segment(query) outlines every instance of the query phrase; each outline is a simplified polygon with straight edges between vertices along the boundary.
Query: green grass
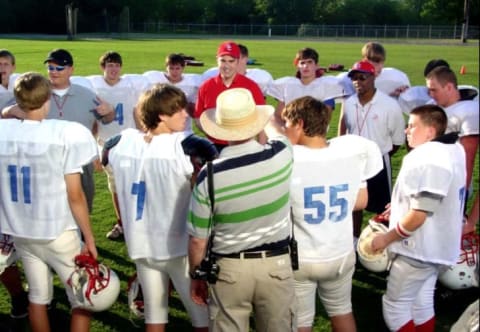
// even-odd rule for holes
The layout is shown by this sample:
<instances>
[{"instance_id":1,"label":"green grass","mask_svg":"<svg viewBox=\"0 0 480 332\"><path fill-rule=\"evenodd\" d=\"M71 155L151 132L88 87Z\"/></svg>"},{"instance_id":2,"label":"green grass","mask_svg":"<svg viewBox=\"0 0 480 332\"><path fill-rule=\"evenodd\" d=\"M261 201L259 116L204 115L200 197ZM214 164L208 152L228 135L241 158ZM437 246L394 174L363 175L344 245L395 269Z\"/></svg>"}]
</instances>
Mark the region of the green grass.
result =
<instances>
[{"instance_id":1,"label":"green grass","mask_svg":"<svg viewBox=\"0 0 480 332\"><path fill-rule=\"evenodd\" d=\"M167 39L145 40L82 40L73 42L54 40L22 40L0 39L0 48L7 48L15 54L17 59L17 72L34 71L45 72L43 61L50 50L61 47L70 50L75 59L75 75L99 74L98 57L107 50L115 50L121 53L124 61L124 73L141 73L151 69L163 70L165 55L174 52L182 52L206 63L204 67L188 67L187 72L200 73L215 64L216 49L221 39ZM294 74L293 58L297 50L306 46L315 48L320 53L320 66L327 66L333 63L343 64L347 68L360 58L360 50L365 41L328 41L324 42L316 40L264 40L236 39L249 47L251 57L258 61L256 67L266 69L276 78ZM387 50L387 65L403 70L408 74L413 85L424 85L423 69L426 62L433 58L445 58L457 73L463 64L467 70L467 74L458 76L460 84L469 84L478 86L479 76L479 62L478 43L471 43L466 46L447 44L438 45L404 43L382 41ZM102 173L96 173L97 189L92 217L92 224L96 237L101 259L117 272L122 281L122 289L125 290L128 278L134 271L133 265L128 258L125 244L121 242L113 242L106 239L105 234L114 223L114 215L105 177ZM353 308L359 331L383 331L381 304L381 296L385 286L385 275L370 273L359 267L354 275L353 290ZM92 331L132 331L145 329L139 320L132 324L127 306L126 292L122 291L118 301L109 311L95 314L92 323ZM437 320L437 331L448 331L451 324L477 295L472 289L454 293L439 292L436 300ZM55 296L58 301L57 309L53 314L54 331L68 331L68 304L62 288L56 280ZM176 296L171 300L170 321L167 331L189 331L189 322L181 303ZM2 323L6 325L12 325L16 331L29 331L26 319L15 324L8 318L9 306L9 298L4 287L0 287L0 332ZM328 317L318 304L314 331L330 331ZM394 174L398 169L405 149L401 149L393 161ZM337 130L338 110L332 121L330 134L334 135ZM476 189L478 189L478 157L474 176ZM449 294L448 300L443 298L444 294Z\"/></svg>"}]
</instances>

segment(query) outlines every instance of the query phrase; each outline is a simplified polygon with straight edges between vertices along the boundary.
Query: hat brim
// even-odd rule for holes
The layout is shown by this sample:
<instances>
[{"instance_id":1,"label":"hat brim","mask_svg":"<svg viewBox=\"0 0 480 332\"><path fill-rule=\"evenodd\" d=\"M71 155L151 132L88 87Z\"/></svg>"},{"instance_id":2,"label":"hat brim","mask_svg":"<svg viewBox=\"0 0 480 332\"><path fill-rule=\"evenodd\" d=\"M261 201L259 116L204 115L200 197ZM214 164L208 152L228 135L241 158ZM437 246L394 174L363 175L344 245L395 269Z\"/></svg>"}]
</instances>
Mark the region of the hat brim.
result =
<instances>
[{"instance_id":1,"label":"hat brim","mask_svg":"<svg viewBox=\"0 0 480 332\"><path fill-rule=\"evenodd\" d=\"M60 65L67 66L72 66L73 64L68 61L66 62L52 57L48 57L44 62L44 64L50 62L52 62Z\"/></svg>"},{"instance_id":2,"label":"hat brim","mask_svg":"<svg viewBox=\"0 0 480 332\"><path fill-rule=\"evenodd\" d=\"M217 53L217 57L228 56L229 56L235 59L239 59L240 57L239 55L235 55L229 52L223 52L221 53Z\"/></svg>"},{"instance_id":3,"label":"hat brim","mask_svg":"<svg viewBox=\"0 0 480 332\"><path fill-rule=\"evenodd\" d=\"M216 139L227 141L240 141L252 138L254 137L262 131L270 119L274 112L274 107L270 105L257 105L255 109L257 115L256 119L246 124L239 126L232 126L228 127L217 124L215 114L217 113L215 108L208 109L203 112L200 117L200 123L204 131L210 136Z\"/></svg>"},{"instance_id":4,"label":"hat brim","mask_svg":"<svg viewBox=\"0 0 480 332\"><path fill-rule=\"evenodd\" d=\"M355 69L348 71L348 77L350 78L353 74L357 72L362 73L371 74L369 75L373 75L375 74L369 71Z\"/></svg>"}]
</instances>

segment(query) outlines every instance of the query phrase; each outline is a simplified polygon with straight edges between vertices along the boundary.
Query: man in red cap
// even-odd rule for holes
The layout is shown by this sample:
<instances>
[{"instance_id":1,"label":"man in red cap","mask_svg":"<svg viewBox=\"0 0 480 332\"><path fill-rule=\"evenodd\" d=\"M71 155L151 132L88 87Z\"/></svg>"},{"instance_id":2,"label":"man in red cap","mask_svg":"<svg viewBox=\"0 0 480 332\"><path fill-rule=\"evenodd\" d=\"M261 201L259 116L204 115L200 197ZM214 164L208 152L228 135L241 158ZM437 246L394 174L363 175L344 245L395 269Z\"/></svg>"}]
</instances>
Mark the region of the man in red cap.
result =
<instances>
[{"instance_id":1,"label":"man in red cap","mask_svg":"<svg viewBox=\"0 0 480 332\"><path fill-rule=\"evenodd\" d=\"M239 64L240 53L240 49L237 44L231 41L224 41L218 48L216 57L219 70L219 74L207 80L200 86L194 112L194 116L195 122L198 128L203 131L202 127L199 121L200 116L205 110L216 107L216 100L218 95L225 90L235 88L245 88L250 90L257 105L264 105L265 101L264 97L259 87L255 82L243 75L237 72L237 68ZM208 137L217 147L219 151L228 144L225 141Z\"/></svg>"},{"instance_id":2,"label":"man in red cap","mask_svg":"<svg viewBox=\"0 0 480 332\"><path fill-rule=\"evenodd\" d=\"M385 210L386 204L390 202L391 188L391 171L390 158L405 141L405 123L400 106L396 100L379 90L375 86L375 68L369 61L363 60L354 64L348 75L352 82L356 92L345 101L339 124L339 135L355 134L369 139L377 143L383 156L384 168L374 177L367 180L368 200L367 211L379 214ZM363 216L362 210L353 212L354 232L354 237L358 238L360 234Z\"/></svg>"}]
</instances>

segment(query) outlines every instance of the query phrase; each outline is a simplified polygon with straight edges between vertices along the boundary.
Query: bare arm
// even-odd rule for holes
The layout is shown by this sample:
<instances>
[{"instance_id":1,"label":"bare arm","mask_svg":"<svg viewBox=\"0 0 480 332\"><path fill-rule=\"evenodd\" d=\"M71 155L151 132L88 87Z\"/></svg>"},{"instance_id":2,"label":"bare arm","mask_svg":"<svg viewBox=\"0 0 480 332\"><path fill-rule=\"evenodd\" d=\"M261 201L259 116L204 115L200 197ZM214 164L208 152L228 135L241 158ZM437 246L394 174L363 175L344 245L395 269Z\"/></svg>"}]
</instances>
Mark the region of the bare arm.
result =
<instances>
[{"instance_id":1,"label":"bare arm","mask_svg":"<svg viewBox=\"0 0 480 332\"><path fill-rule=\"evenodd\" d=\"M87 251L92 257L96 259L98 255L93 234L90 223L90 219L88 211L87 202L83 191L81 185L80 173L75 173L71 174L64 175L66 185L69 205L76 222L82 233L84 238L85 244L83 251Z\"/></svg>"},{"instance_id":2,"label":"bare arm","mask_svg":"<svg viewBox=\"0 0 480 332\"><path fill-rule=\"evenodd\" d=\"M362 210L366 208L368 201L368 192L367 187L363 188L360 188L358 193L357 196L354 208L354 211Z\"/></svg>"},{"instance_id":3,"label":"bare arm","mask_svg":"<svg viewBox=\"0 0 480 332\"><path fill-rule=\"evenodd\" d=\"M475 231L477 223L479 222L480 214L480 196L478 192L477 192L475 196L475 199L472 206L469 214L463 227L463 234L469 233Z\"/></svg>"},{"instance_id":4,"label":"bare arm","mask_svg":"<svg viewBox=\"0 0 480 332\"><path fill-rule=\"evenodd\" d=\"M344 117L344 103L342 103L341 106L339 118L338 129L338 136L344 135L347 133L346 128Z\"/></svg>"},{"instance_id":5,"label":"bare arm","mask_svg":"<svg viewBox=\"0 0 480 332\"><path fill-rule=\"evenodd\" d=\"M412 209L405 215L403 219L398 222L403 226L403 228L409 232L413 232L421 226L422 226L425 221L427 217L427 213L425 211L417 210ZM386 233L378 235L372 240L372 249L375 251L382 250L392 243L396 241L403 239L398 233L396 229L391 229Z\"/></svg>"},{"instance_id":6,"label":"bare arm","mask_svg":"<svg viewBox=\"0 0 480 332\"><path fill-rule=\"evenodd\" d=\"M97 96L96 100L98 104L95 109L102 118L101 121L105 124L112 122L115 118L115 109L113 105L111 105Z\"/></svg>"},{"instance_id":7,"label":"bare arm","mask_svg":"<svg viewBox=\"0 0 480 332\"><path fill-rule=\"evenodd\" d=\"M26 117L26 113L22 110L20 108L17 104L9 106L8 106L2 109L1 116L1 118L12 118L25 119Z\"/></svg>"},{"instance_id":8,"label":"bare arm","mask_svg":"<svg viewBox=\"0 0 480 332\"><path fill-rule=\"evenodd\" d=\"M205 255L208 239L202 239L191 236L189 238L188 254L190 270L190 274L194 271L195 267L199 266L201 262ZM206 305L208 296L208 287L206 281L201 280L197 280L191 279L191 297L194 302L200 305Z\"/></svg>"},{"instance_id":9,"label":"bare arm","mask_svg":"<svg viewBox=\"0 0 480 332\"><path fill-rule=\"evenodd\" d=\"M284 122L281 116L282 112L285 107L285 103L281 101L278 101L277 105L275 109L274 115L274 119L278 124L283 125L284 123Z\"/></svg>"}]
</instances>

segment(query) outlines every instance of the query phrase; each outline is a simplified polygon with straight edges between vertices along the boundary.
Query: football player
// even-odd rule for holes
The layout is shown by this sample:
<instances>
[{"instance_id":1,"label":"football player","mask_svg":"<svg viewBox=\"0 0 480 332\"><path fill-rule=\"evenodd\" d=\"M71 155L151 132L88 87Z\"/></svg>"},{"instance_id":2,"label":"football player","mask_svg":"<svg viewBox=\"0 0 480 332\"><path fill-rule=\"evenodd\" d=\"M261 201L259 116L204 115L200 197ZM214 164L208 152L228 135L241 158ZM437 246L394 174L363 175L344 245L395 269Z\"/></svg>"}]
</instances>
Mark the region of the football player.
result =
<instances>
[{"instance_id":1,"label":"football player","mask_svg":"<svg viewBox=\"0 0 480 332\"><path fill-rule=\"evenodd\" d=\"M0 121L0 167L1 177L10 181L0 181L0 227L2 232L12 236L17 252L20 257L29 286L29 315L32 331L50 331L50 326L47 314L47 304L51 302L53 293L51 268L57 273L65 287L72 310L71 328L80 331L88 331L91 313L81 308L67 281L75 268L74 257L82 251L96 259L97 252L89 218L87 203L81 184L80 174L83 166L98 158L95 140L89 130L78 123L55 120L45 120L49 111L51 90L50 82L39 73L25 73L16 80L14 91L17 104L25 114L25 120L9 119ZM82 250L78 230L83 234L84 245Z\"/></svg>"},{"instance_id":2,"label":"football player","mask_svg":"<svg viewBox=\"0 0 480 332\"><path fill-rule=\"evenodd\" d=\"M411 111L406 132L409 145L413 148L404 158L393 191L390 208L389 223L390 230L386 233L378 234L372 241L372 250L381 250L388 247L389 251L396 255L391 267L388 279L386 293L382 296L384 320L391 331L402 331L433 332L435 327L434 297L435 285L442 266L455 265L460 254L466 171L464 149L457 141L457 133L444 134L447 127L447 114L437 105L424 105Z\"/></svg>"}]
</instances>

